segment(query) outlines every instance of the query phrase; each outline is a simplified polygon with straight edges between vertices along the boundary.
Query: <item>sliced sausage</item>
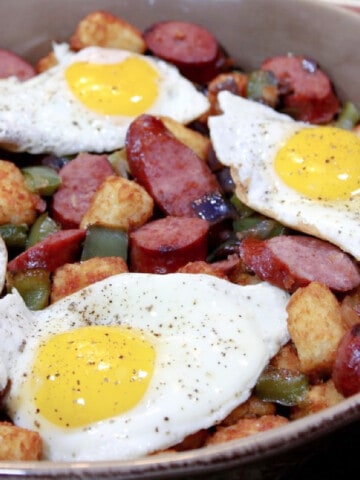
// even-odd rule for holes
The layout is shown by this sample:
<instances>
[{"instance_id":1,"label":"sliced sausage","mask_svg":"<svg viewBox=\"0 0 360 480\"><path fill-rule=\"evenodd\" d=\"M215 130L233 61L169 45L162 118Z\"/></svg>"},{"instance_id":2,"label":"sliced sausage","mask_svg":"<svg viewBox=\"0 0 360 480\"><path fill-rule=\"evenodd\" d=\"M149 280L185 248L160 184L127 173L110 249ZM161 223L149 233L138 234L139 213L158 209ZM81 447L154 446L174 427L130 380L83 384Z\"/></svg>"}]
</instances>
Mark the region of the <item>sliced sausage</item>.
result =
<instances>
[{"instance_id":1,"label":"sliced sausage","mask_svg":"<svg viewBox=\"0 0 360 480\"><path fill-rule=\"evenodd\" d=\"M57 232L50 235L40 242L29 248L20 254L8 263L8 271L17 271L38 268L42 268L52 272L66 263L70 263L77 261L81 248L82 243L85 238L86 231L81 229L71 229Z\"/></svg>"},{"instance_id":2,"label":"sliced sausage","mask_svg":"<svg viewBox=\"0 0 360 480\"><path fill-rule=\"evenodd\" d=\"M91 199L98 188L107 176L113 175L114 171L106 155L93 155L86 153L81 153L75 159L71 161L62 168L59 173L61 178L62 184L53 197L51 208L54 220L60 223L64 229L77 228L79 225L83 216L89 207Z\"/></svg>"},{"instance_id":3,"label":"sliced sausage","mask_svg":"<svg viewBox=\"0 0 360 480\"><path fill-rule=\"evenodd\" d=\"M160 120L152 116L145 114L134 120L128 130L126 138L126 149L128 162L133 176L148 192L166 215L193 217L197 215L192 208L192 202L202 197L206 194L219 190L218 182L208 167L193 151L173 136Z\"/></svg>"},{"instance_id":4,"label":"sliced sausage","mask_svg":"<svg viewBox=\"0 0 360 480\"><path fill-rule=\"evenodd\" d=\"M33 66L16 54L10 51L4 49L0 49L0 78L2 79L7 78L12 76L16 76L20 80L26 80L36 75L36 72Z\"/></svg>"},{"instance_id":5,"label":"sliced sausage","mask_svg":"<svg viewBox=\"0 0 360 480\"><path fill-rule=\"evenodd\" d=\"M255 273L260 278L291 292L314 281L325 284L331 289L337 291L347 291L351 290L360 284L360 274L358 268L351 258L337 247L325 241L318 239L301 235L297 236L280 236L265 240L261 240L249 237L242 240L240 248L240 255L245 265Z\"/></svg>"},{"instance_id":6,"label":"sliced sausage","mask_svg":"<svg viewBox=\"0 0 360 480\"><path fill-rule=\"evenodd\" d=\"M204 220L195 218L175 217L167 217L163 218L146 224L130 234L130 270L137 272L141 272L162 274L174 272L189 262L201 260L205 260L207 249L207 243L208 223Z\"/></svg>"},{"instance_id":7,"label":"sliced sausage","mask_svg":"<svg viewBox=\"0 0 360 480\"><path fill-rule=\"evenodd\" d=\"M224 69L227 62L226 58L215 37L206 29L196 24L182 21L162 21L154 24L144 32L144 38L148 49L156 56L175 65L185 77L194 82L201 83L205 83L209 81Z\"/></svg>"},{"instance_id":8,"label":"sliced sausage","mask_svg":"<svg viewBox=\"0 0 360 480\"><path fill-rule=\"evenodd\" d=\"M328 77L317 65L314 61L303 56L278 56L265 60L260 67L264 70L272 71L278 80L280 89L283 108L296 119L315 124L322 124L330 122L339 110L339 101L335 93Z\"/></svg>"}]
</instances>

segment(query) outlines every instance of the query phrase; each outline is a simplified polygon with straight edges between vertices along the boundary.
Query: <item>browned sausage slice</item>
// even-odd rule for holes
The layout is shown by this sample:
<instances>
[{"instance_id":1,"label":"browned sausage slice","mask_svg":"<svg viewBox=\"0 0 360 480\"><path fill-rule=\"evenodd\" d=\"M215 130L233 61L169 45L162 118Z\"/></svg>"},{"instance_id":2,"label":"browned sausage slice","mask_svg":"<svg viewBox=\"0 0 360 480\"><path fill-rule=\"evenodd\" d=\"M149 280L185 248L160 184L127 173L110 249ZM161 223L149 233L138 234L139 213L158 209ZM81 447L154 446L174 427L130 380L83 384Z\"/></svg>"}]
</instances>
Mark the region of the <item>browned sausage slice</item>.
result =
<instances>
[{"instance_id":1,"label":"browned sausage slice","mask_svg":"<svg viewBox=\"0 0 360 480\"><path fill-rule=\"evenodd\" d=\"M185 216L192 217L197 216L192 208L191 203L207 194L220 190L217 181L207 165L189 148L175 138L159 119L149 115L142 115L132 122L128 130L126 138L126 147L127 157L132 174L137 180L148 192L165 214L173 216Z\"/></svg>"},{"instance_id":2,"label":"browned sausage slice","mask_svg":"<svg viewBox=\"0 0 360 480\"><path fill-rule=\"evenodd\" d=\"M92 197L107 176L114 174L113 168L108 160L106 155L93 155L86 153L81 153L62 168L59 173L62 182L61 186L54 195L51 208L53 217L59 223L66 229L78 227L82 218L89 206Z\"/></svg>"},{"instance_id":3,"label":"browned sausage slice","mask_svg":"<svg viewBox=\"0 0 360 480\"><path fill-rule=\"evenodd\" d=\"M276 237L266 240L261 240L249 237L242 240L240 248L240 256L246 266L259 276L258 277L291 292L297 288L305 286L313 281L323 283L333 290L338 291L347 291L351 290L360 284L360 274L356 265L348 255L335 246L325 241L311 237L290 235Z\"/></svg>"},{"instance_id":4,"label":"browned sausage slice","mask_svg":"<svg viewBox=\"0 0 360 480\"><path fill-rule=\"evenodd\" d=\"M12 52L4 49L0 49L0 78L2 79L7 78L11 76L16 76L20 80L26 80L36 75L34 67L19 56Z\"/></svg>"},{"instance_id":5,"label":"browned sausage slice","mask_svg":"<svg viewBox=\"0 0 360 480\"><path fill-rule=\"evenodd\" d=\"M315 62L302 56L280 56L267 59L262 64L261 69L272 71L275 75L279 82L282 95L283 106L286 111L296 119L316 124L322 124L330 122L339 110L339 100L335 94L328 76L319 68Z\"/></svg>"},{"instance_id":6,"label":"browned sausage slice","mask_svg":"<svg viewBox=\"0 0 360 480\"><path fill-rule=\"evenodd\" d=\"M200 260L205 260L207 249L207 245L208 223L204 220L195 218L175 217L170 216L146 224L130 234L130 270L137 272L154 273L161 274L174 272L189 262Z\"/></svg>"},{"instance_id":7,"label":"browned sausage slice","mask_svg":"<svg viewBox=\"0 0 360 480\"><path fill-rule=\"evenodd\" d=\"M52 272L57 268L67 263L71 263L77 260L81 247L81 245L85 238L85 230L79 229L71 229L57 232L50 235L40 242L31 247L20 254L15 258L9 262L7 267L9 271L17 271L38 268L45 269Z\"/></svg>"},{"instance_id":8,"label":"browned sausage slice","mask_svg":"<svg viewBox=\"0 0 360 480\"><path fill-rule=\"evenodd\" d=\"M144 39L149 50L156 56L173 64L178 67L181 73L187 78L194 82L201 83L205 83L209 81L222 71L226 62L225 57L217 41L213 35L203 27L193 23L178 21L166 21L156 23L147 29L144 33Z\"/></svg>"}]
</instances>

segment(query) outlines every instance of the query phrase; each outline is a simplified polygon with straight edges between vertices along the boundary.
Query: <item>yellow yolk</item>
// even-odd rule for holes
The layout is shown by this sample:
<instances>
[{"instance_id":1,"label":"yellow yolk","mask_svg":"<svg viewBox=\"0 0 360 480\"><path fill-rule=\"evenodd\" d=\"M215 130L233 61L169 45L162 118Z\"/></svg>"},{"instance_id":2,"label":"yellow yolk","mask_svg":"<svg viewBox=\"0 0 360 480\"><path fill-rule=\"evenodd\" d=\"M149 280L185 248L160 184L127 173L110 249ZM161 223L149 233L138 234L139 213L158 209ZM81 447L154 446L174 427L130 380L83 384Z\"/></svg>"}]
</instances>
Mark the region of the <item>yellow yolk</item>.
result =
<instances>
[{"instance_id":1,"label":"yellow yolk","mask_svg":"<svg viewBox=\"0 0 360 480\"><path fill-rule=\"evenodd\" d=\"M158 73L148 62L141 58L135 57L129 57L121 62L114 64L96 64L85 62L77 62L72 64L66 69L65 77L72 92L85 106L92 110L105 115L116 115L135 116L145 112L154 102L158 95Z\"/></svg>"},{"instance_id":2,"label":"yellow yolk","mask_svg":"<svg viewBox=\"0 0 360 480\"><path fill-rule=\"evenodd\" d=\"M330 200L343 200L348 199L360 192L360 138L348 131L332 127L304 128L293 135L289 140L279 151L275 159L275 170L285 184L311 199Z\"/></svg>"},{"instance_id":3,"label":"yellow yolk","mask_svg":"<svg viewBox=\"0 0 360 480\"><path fill-rule=\"evenodd\" d=\"M54 335L40 346L32 370L32 389L38 412L49 421L61 427L79 427L120 414L134 407L141 399L146 391L153 373L155 354L153 346L139 331L116 326L89 326Z\"/></svg>"}]
</instances>

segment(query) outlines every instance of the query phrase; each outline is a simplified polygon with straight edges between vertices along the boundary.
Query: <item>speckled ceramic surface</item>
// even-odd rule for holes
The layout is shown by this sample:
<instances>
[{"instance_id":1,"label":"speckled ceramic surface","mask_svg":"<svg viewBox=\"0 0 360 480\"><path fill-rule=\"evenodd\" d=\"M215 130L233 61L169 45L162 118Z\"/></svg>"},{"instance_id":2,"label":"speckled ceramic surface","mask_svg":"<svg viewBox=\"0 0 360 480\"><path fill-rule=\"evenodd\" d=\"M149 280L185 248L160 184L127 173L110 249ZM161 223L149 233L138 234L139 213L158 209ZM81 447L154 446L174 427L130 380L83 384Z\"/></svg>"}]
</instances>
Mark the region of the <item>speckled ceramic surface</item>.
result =
<instances>
[{"instance_id":1,"label":"speckled ceramic surface","mask_svg":"<svg viewBox=\"0 0 360 480\"><path fill-rule=\"evenodd\" d=\"M290 52L307 55L316 59L330 75L342 100L350 99L360 106L360 94L358 73L360 62L360 49L357 41L360 29L360 15L321 2L300 0L88 0L1 0L0 5L1 28L0 33L0 44L2 48L10 48L34 61L48 51L52 40L67 40L79 19L89 12L100 8L122 16L141 28L149 25L154 21L168 19L187 19L207 26L244 69L256 68L265 57ZM31 463L10 463L0 462L0 477L53 478L71 478L152 479L175 478L191 479L201 477L209 479L249 479L276 478L278 472L284 471L301 457L306 456L316 443L325 440L328 434L345 425L360 419L360 394L330 409L274 430L259 435L214 447L184 453L155 456L131 462L79 463L54 464L49 462Z\"/></svg>"}]
</instances>

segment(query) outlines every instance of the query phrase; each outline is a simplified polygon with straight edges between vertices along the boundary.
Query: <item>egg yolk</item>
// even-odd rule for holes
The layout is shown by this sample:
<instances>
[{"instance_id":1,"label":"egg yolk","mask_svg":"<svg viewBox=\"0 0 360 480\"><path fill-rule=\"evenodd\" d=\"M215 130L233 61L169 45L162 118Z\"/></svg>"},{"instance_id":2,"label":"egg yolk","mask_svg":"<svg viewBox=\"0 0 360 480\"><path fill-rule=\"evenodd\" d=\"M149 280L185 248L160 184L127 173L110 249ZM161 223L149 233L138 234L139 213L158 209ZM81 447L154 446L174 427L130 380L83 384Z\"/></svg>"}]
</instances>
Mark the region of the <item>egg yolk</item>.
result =
<instances>
[{"instance_id":1,"label":"egg yolk","mask_svg":"<svg viewBox=\"0 0 360 480\"><path fill-rule=\"evenodd\" d=\"M142 398L147 389L153 373L155 354L153 347L141 332L117 326L88 326L52 336L40 346L33 366L31 385L37 410L41 415L54 424L63 427L79 427L123 413L135 406Z\"/></svg>"},{"instance_id":2,"label":"egg yolk","mask_svg":"<svg viewBox=\"0 0 360 480\"><path fill-rule=\"evenodd\" d=\"M136 57L129 57L121 62L114 64L97 64L86 62L76 62L66 68L65 77L72 93L88 108L101 114L114 115L135 116L145 112L154 102L158 95L158 74L154 67L142 58Z\"/></svg>"},{"instance_id":3,"label":"egg yolk","mask_svg":"<svg viewBox=\"0 0 360 480\"><path fill-rule=\"evenodd\" d=\"M285 184L311 199L326 200L342 200L349 199L360 192L360 138L349 131L333 127L323 127L305 128L294 134L278 152L275 159L275 170Z\"/></svg>"}]
</instances>

